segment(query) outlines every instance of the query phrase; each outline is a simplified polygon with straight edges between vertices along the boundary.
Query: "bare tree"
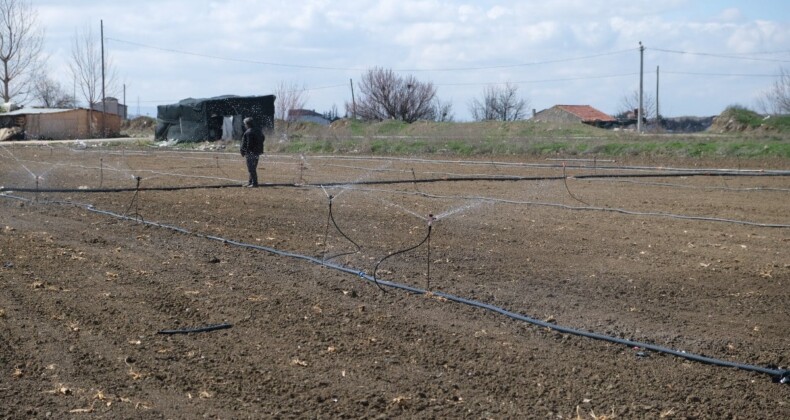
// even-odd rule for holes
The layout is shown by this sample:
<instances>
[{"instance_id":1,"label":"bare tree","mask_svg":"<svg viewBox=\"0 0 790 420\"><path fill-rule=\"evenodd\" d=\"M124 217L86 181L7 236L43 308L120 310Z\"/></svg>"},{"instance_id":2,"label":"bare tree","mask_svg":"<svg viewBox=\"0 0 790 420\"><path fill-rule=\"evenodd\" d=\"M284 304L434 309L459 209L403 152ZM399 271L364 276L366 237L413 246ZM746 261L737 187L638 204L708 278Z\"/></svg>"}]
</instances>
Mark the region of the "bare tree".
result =
<instances>
[{"instance_id":1,"label":"bare tree","mask_svg":"<svg viewBox=\"0 0 790 420\"><path fill-rule=\"evenodd\" d=\"M72 74L89 109L93 109L95 105L101 103L102 96L102 71L101 40L96 37L90 27L86 26L83 30L76 30L73 41L69 66ZM105 93L112 93L117 90L117 73L110 57L105 54L104 65L104 81Z\"/></svg>"},{"instance_id":2,"label":"bare tree","mask_svg":"<svg viewBox=\"0 0 790 420\"><path fill-rule=\"evenodd\" d=\"M37 13L30 2L22 0L0 0L0 77L3 101L9 102L13 99L23 101L27 98L31 81L41 65L43 41L43 30L38 28Z\"/></svg>"},{"instance_id":3,"label":"bare tree","mask_svg":"<svg viewBox=\"0 0 790 420\"><path fill-rule=\"evenodd\" d=\"M72 108L76 107L76 98L65 90L60 83L44 74L40 74L35 80L32 89L33 99L37 101L39 105L49 108Z\"/></svg>"},{"instance_id":4,"label":"bare tree","mask_svg":"<svg viewBox=\"0 0 790 420\"><path fill-rule=\"evenodd\" d=\"M778 77L771 86L758 101L758 105L765 114L790 114L790 71L784 68L780 68Z\"/></svg>"},{"instance_id":5,"label":"bare tree","mask_svg":"<svg viewBox=\"0 0 790 420\"><path fill-rule=\"evenodd\" d=\"M452 108L452 103L449 101L443 101L437 98L435 98L432 104L432 120L439 122L450 122L454 121L454 114Z\"/></svg>"},{"instance_id":6,"label":"bare tree","mask_svg":"<svg viewBox=\"0 0 790 420\"><path fill-rule=\"evenodd\" d=\"M471 101L469 107L473 119L477 121L499 120L500 121L512 121L521 120L526 117L526 113L529 103L526 99L518 96L518 86L509 82L502 85L490 85L485 88L481 99L476 98Z\"/></svg>"},{"instance_id":7,"label":"bare tree","mask_svg":"<svg viewBox=\"0 0 790 420\"><path fill-rule=\"evenodd\" d=\"M100 41L88 25L81 30L76 31L73 40L69 67L84 100L89 108L100 102L102 90L102 61ZM109 86L114 86L115 82L114 71L107 71L113 67L107 64L109 60L105 59L105 92Z\"/></svg>"},{"instance_id":8,"label":"bare tree","mask_svg":"<svg viewBox=\"0 0 790 420\"><path fill-rule=\"evenodd\" d=\"M622 118L632 114L636 119L636 114L639 107L639 90L632 91L634 92L626 94L621 98L620 107L617 116ZM655 100L650 93L644 92L642 101L643 115L644 119L655 118L656 116L656 105Z\"/></svg>"},{"instance_id":9,"label":"bare tree","mask_svg":"<svg viewBox=\"0 0 790 420\"><path fill-rule=\"evenodd\" d=\"M287 127L289 123L289 113L291 110L302 109L305 107L309 96L305 86L299 86L295 83L288 83L281 81L275 88L274 93L276 97L275 102L275 119L285 122Z\"/></svg>"},{"instance_id":10,"label":"bare tree","mask_svg":"<svg viewBox=\"0 0 790 420\"><path fill-rule=\"evenodd\" d=\"M331 108L327 111L322 114L325 118L331 122L333 122L339 119L338 108L336 104L333 104Z\"/></svg>"},{"instance_id":11,"label":"bare tree","mask_svg":"<svg viewBox=\"0 0 790 420\"><path fill-rule=\"evenodd\" d=\"M433 108L432 104L437 91L431 82L421 82L411 75L403 77L397 75L391 70L376 67L367 71L362 77L359 87L360 93L359 98L356 103L356 115L369 120L395 119L410 123L422 119L433 119ZM349 111L353 105L346 103L346 107Z\"/></svg>"}]
</instances>

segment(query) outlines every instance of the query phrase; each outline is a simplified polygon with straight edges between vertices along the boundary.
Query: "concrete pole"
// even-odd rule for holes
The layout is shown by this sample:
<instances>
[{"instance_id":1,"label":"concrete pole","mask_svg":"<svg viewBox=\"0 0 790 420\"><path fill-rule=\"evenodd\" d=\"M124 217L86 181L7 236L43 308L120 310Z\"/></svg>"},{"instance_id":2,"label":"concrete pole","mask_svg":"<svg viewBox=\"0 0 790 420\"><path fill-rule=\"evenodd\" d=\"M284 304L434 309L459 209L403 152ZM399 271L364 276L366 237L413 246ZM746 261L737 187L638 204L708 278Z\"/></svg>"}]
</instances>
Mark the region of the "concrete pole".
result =
<instances>
[{"instance_id":1,"label":"concrete pole","mask_svg":"<svg viewBox=\"0 0 790 420\"><path fill-rule=\"evenodd\" d=\"M350 83L352 99L352 120L356 120L356 108L354 91L353 84L353 79L350 79Z\"/></svg>"},{"instance_id":2,"label":"concrete pole","mask_svg":"<svg viewBox=\"0 0 790 420\"><path fill-rule=\"evenodd\" d=\"M643 110L643 63L644 65L643 57L643 53L645 48L640 41L639 43L640 59L640 66L639 89L639 105L637 114L637 132L642 134L643 126L642 128Z\"/></svg>"},{"instance_id":3,"label":"concrete pole","mask_svg":"<svg viewBox=\"0 0 790 420\"><path fill-rule=\"evenodd\" d=\"M656 123L660 126L661 123L660 118L659 97L659 66L657 66L656 69Z\"/></svg>"},{"instance_id":4,"label":"concrete pole","mask_svg":"<svg viewBox=\"0 0 790 420\"><path fill-rule=\"evenodd\" d=\"M102 121L101 125L102 129L102 136L107 138L106 125L106 107L105 84L105 64L104 41L103 20L100 20L101 36L101 64L102 86Z\"/></svg>"}]
</instances>

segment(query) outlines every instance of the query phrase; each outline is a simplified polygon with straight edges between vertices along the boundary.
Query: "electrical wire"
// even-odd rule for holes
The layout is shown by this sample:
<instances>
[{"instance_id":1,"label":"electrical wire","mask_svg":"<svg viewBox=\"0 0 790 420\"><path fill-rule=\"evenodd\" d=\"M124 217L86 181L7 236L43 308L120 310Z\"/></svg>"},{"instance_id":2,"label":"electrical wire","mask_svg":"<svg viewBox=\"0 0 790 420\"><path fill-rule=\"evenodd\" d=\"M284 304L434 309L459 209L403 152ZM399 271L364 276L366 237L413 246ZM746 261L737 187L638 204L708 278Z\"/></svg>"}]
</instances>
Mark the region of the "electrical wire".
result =
<instances>
[{"instance_id":1,"label":"electrical wire","mask_svg":"<svg viewBox=\"0 0 790 420\"><path fill-rule=\"evenodd\" d=\"M206 58L225 61L293 68L347 71L363 71L367 70L369 66L365 68L353 67L338 67L292 64L245 59L225 57L201 53L190 52L176 49L159 47L141 43L109 37L105 37L106 40L139 47L177 54ZM448 72L471 71L487 70L513 68L578 61L620 54L635 51L633 48L583 56L537 61L533 62L488 66L456 67L428 69L422 68L408 68L394 69L394 71L409 72ZM344 84L339 86L347 86Z\"/></svg>"},{"instance_id":2,"label":"electrical wire","mask_svg":"<svg viewBox=\"0 0 790 420\"><path fill-rule=\"evenodd\" d=\"M665 49L652 47L650 50L668 53L686 55L706 56L711 57L732 59L739 60L759 61L772 62L790 62L790 60L774 59L766 58L746 57L734 55L730 55L710 53L692 52L686 51Z\"/></svg>"}]
</instances>

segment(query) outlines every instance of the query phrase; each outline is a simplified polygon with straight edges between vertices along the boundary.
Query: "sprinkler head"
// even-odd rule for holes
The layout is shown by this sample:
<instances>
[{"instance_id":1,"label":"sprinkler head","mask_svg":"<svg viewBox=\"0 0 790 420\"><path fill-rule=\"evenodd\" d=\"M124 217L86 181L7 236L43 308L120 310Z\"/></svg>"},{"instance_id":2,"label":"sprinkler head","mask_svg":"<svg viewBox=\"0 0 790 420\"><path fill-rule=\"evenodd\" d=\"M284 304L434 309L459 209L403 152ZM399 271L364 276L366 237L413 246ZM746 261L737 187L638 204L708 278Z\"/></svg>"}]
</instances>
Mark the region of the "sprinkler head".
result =
<instances>
[{"instance_id":1,"label":"sprinkler head","mask_svg":"<svg viewBox=\"0 0 790 420\"><path fill-rule=\"evenodd\" d=\"M429 227L433 225L432 224L433 222L438 220L433 214L429 214L427 219L427 223Z\"/></svg>"}]
</instances>

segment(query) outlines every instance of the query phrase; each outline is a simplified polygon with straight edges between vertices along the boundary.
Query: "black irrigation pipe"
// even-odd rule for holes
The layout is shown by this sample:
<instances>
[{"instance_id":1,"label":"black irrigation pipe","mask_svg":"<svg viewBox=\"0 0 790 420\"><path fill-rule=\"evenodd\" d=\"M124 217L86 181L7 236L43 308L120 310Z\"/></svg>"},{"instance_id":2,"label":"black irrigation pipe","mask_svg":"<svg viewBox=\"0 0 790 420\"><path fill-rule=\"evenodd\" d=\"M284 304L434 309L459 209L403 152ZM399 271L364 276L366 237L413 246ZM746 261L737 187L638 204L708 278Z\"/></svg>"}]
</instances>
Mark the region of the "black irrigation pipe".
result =
<instances>
[{"instance_id":1,"label":"black irrigation pipe","mask_svg":"<svg viewBox=\"0 0 790 420\"><path fill-rule=\"evenodd\" d=\"M218 330L231 328L233 326L230 324L224 323L222 324L217 324L194 328L187 329L169 330L161 330L156 333L159 334L170 335L175 334L186 334L193 333L208 332Z\"/></svg>"},{"instance_id":2,"label":"black irrigation pipe","mask_svg":"<svg viewBox=\"0 0 790 420\"><path fill-rule=\"evenodd\" d=\"M422 241L415 245L405 249L394 252L385 256L378 260L374 267L372 278L375 285L383 292L385 291L380 284L376 274L381 263L387 259L413 250L428 242L428 281L426 290L430 290L430 238L432 230L432 223L435 219L433 215L429 215L427 229L427 233L425 237Z\"/></svg>"},{"instance_id":3,"label":"black irrigation pipe","mask_svg":"<svg viewBox=\"0 0 790 420\"><path fill-rule=\"evenodd\" d=\"M98 209L89 204L84 204L69 202L51 202L51 204L71 205L83 208L88 211L120 219L162 228L182 233L186 235L218 241L226 244L244 248L263 251L274 255L306 261L357 276L380 287L385 286L419 295L432 295L458 303L500 314L514 320L520 321L559 332L631 347L638 347L664 354L671 355L688 360L716 366L734 368L769 375L775 383L790 384L790 370L786 369L772 368L728 361L669 348L653 344L624 339L558 325L530 317L496 306L478 301L464 298L443 292L433 292L398 283L375 278L360 270L333 263L326 262L316 258L305 255L284 251L269 247L245 243L216 236L192 232L183 228L151 221L143 221L109 211ZM0 197L25 201L32 201L27 198L0 193Z\"/></svg>"},{"instance_id":4,"label":"black irrigation pipe","mask_svg":"<svg viewBox=\"0 0 790 420\"><path fill-rule=\"evenodd\" d=\"M409 158L365 156L322 156L312 156L313 159L359 160L382 160L408 162L414 162L430 164L454 164L478 166L495 164L499 166L510 167L533 168L560 168L560 164L533 163L519 162L502 162L462 160L452 160ZM754 173L783 173L790 176L790 171L778 169L702 168L691 168L664 166L616 165L596 165L595 167L587 165L579 165L568 163L567 168L580 169L609 170L615 171L620 170L653 171L680 172L694 173L692 172L731 172Z\"/></svg>"},{"instance_id":5,"label":"black irrigation pipe","mask_svg":"<svg viewBox=\"0 0 790 420\"><path fill-rule=\"evenodd\" d=\"M328 206L329 206L328 212L327 223L325 231L324 240L325 250L323 260L326 261L343 256L354 254L361 251L361 246L343 232L336 222L333 214L332 205L334 196L328 196L329 202ZM326 253L328 250L328 242L329 222L331 221L337 231L347 240L353 244L356 248L356 250L347 252L340 253L327 257Z\"/></svg>"},{"instance_id":6,"label":"black irrigation pipe","mask_svg":"<svg viewBox=\"0 0 790 420\"><path fill-rule=\"evenodd\" d=\"M150 187L144 187L140 188L132 187L102 188L88 188L84 189L66 188L41 188L37 189L22 187L0 186L0 193L5 192L28 192L51 193L106 193L138 191L173 191L184 190L207 189L218 189L240 187L244 186L240 183L232 184L216 184L198 185L176 186ZM291 186L294 184L268 184L272 186Z\"/></svg>"},{"instance_id":7,"label":"black irrigation pipe","mask_svg":"<svg viewBox=\"0 0 790 420\"><path fill-rule=\"evenodd\" d=\"M725 172L709 171L705 172L644 173L608 174L581 174L569 176L481 176L410 179L375 180L363 181L297 184L293 183L273 183L261 184L265 187L330 187L362 185L375 185L415 183L455 182L484 181L542 181L563 180L568 178L583 179L641 178L663 178L713 176L728 177L779 177L790 176L790 171L782 172ZM0 186L0 192L37 192L60 193L101 193L134 191L138 188L131 187L82 189L68 188L39 188ZM241 184L209 184L205 185L150 187L140 188L141 191L169 191L199 189L215 189L241 187Z\"/></svg>"}]
</instances>

